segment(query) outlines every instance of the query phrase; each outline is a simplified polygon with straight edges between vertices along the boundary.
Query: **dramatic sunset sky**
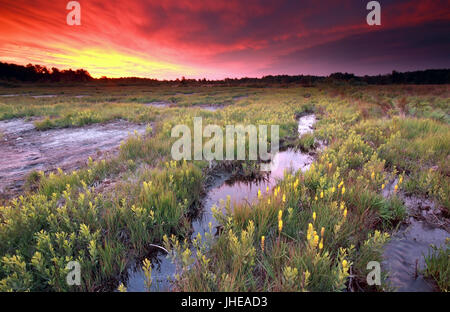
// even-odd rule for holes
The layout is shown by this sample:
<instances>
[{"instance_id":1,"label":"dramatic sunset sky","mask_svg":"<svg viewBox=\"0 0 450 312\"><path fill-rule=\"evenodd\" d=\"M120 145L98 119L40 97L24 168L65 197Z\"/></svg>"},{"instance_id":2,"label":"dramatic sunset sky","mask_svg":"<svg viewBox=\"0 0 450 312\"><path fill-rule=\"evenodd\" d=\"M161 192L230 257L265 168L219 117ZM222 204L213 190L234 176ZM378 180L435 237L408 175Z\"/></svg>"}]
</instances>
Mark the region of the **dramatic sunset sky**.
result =
<instances>
[{"instance_id":1,"label":"dramatic sunset sky","mask_svg":"<svg viewBox=\"0 0 450 312\"><path fill-rule=\"evenodd\" d=\"M450 68L450 0L381 0L381 26L367 26L366 0L171 0L81 0L81 26L70 26L66 24L68 0L0 0L0 61L25 65L29 63L66 68L85 68L95 77L105 76L112 77L136 76L163 79L173 79L178 77L220 79L227 77L258 77L271 74L306 74L327 75L336 71L351 72L359 75L434 68Z\"/></svg>"}]
</instances>

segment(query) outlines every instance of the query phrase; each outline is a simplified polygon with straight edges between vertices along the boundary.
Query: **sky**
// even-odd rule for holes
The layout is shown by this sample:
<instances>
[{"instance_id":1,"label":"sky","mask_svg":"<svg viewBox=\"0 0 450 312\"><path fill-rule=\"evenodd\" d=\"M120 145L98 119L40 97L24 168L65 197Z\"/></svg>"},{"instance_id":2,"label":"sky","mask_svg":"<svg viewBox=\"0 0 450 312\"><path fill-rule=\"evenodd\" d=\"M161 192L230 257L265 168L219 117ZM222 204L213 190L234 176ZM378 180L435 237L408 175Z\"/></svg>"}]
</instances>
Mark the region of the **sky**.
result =
<instances>
[{"instance_id":1,"label":"sky","mask_svg":"<svg viewBox=\"0 0 450 312\"><path fill-rule=\"evenodd\" d=\"M0 0L0 61L25 65L29 63L64 69L84 68L94 77L144 77L161 79L190 78L220 79L284 74L293 75L303 74L326 75L335 72L349 72L359 75L385 74L393 71L408 71L435 68L450 68L450 0L381 0L381 26L369 26L366 21L368 0L126 0L80 0L81 25L70 26L66 23L68 0Z\"/></svg>"}]
</instances>

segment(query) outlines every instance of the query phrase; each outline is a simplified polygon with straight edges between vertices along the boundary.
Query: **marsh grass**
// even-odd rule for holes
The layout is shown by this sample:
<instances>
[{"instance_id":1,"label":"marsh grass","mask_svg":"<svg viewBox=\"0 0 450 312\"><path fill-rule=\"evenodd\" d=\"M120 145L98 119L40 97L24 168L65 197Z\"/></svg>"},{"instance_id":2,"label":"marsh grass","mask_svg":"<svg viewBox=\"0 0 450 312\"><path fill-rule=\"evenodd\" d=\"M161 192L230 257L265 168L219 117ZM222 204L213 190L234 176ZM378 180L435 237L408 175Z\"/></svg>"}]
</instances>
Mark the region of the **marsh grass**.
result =
<instances>
[{"instance_id":1,"label":"marsh grass","mask_svg":"<svg viewBox=\"0 0 450 312\"><path fill-rule=\"evenodd\" d=\"M426 267L424 272L425 276L433 279L436 283L440 291L444 292L448 292L450 288L450 243L448 237L446 243L445 247L437 248L436 246L432 246L432 251L429 256L425 257Z\"/></svg>"},{"instance_id":2,"label":"marsh grass","mask_svg":"<svg viewBox=\"0 0 450 312\"><path fill-rule=\"evenodd\" d=\"M330 86L277 88L225 87L182 87L104 86L62 87L59 97L36 99L25 96L1 99L0 119L37 116L43 119L36 124L40 130L62 127L78 127L120 118L135 122L154 121L154 127L145 135L134 135L121 145L119 155L114 158L87 162L86 166L74 172L32 173L27 180L27 193L0 208L0 289L18 291L92 291L118 289L117 278L133 260L143 258L150 244L165 244L177 265L178 277L174 284L175 290L192 291L305 291L386 290L386 284L375 288L366 285L367 261L382 261L382 246L389 240L389 233L405 218L405 209L397 194L387 199L381 195L384 187L401 175L404 182L397 186L403 191L427 195L449 211L449 100L447 87L357 86ZM216 124L223 127L228 124L279 124L281 139L306 151L313 149L315 140L322 140L328 144L308 171L286 175L269 194L264 191L255 203L232 206L229 199L213 211L221 230L215 238L213 231L189 241L190 222L200 199L208 163L204 161L170 162L171 130L174 125L185 124L192 128L193 116L202 116L204 124ZM306 111L314 111L318 118L315 133L296 140L297 126L295 117ZM73 288L65 284L66 262L76 260L81 263L83 275L82 286ZM439 274L448 266L448 250L446 259L441 253L429 259L429 275L445 286L445 276ZM258 162L245 161L229 164L237 175L253 177ZM153 100L174 102L175 107L159 108L142 105ZM118 183L108 191L95 190L105 179L118 179ZM212 112L192 108L206 104L221 105L222 109ZM52 89L26 87L24 93L51 93ZM151 284L151 273L146 262L147 282ZM76 98L76 94L88 94L88 97Z\"/></svg>"}]
</instances>

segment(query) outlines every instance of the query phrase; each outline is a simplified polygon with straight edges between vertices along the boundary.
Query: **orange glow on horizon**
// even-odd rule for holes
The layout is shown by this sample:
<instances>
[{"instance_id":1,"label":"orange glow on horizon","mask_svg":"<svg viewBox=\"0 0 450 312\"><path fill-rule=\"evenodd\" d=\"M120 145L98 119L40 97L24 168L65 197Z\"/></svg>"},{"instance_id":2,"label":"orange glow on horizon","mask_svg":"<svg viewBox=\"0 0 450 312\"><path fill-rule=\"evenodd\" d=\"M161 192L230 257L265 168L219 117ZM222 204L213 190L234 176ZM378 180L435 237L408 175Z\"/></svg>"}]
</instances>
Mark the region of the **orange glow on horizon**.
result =
<instances>
[{"instance_id":1,"label":"orange glow on horizon","mask_svg":"<svg viewBox=\"0 0 450 312\"><path fill-rule=\"evenodd\" d=\"M92 77L97 78L104 76L112 78L129 77L143 77L148 78L163 77L171 79L179 78L181 73L187 76L193 76L197 74L195 70L182 65L148 59L148 56L140 53L126 53L108 49L92 48L81 49L83 50L65 49L65 53L49 53L49 57L57 64L63 68L88 68Z\"/></svg>"}]
</instances>

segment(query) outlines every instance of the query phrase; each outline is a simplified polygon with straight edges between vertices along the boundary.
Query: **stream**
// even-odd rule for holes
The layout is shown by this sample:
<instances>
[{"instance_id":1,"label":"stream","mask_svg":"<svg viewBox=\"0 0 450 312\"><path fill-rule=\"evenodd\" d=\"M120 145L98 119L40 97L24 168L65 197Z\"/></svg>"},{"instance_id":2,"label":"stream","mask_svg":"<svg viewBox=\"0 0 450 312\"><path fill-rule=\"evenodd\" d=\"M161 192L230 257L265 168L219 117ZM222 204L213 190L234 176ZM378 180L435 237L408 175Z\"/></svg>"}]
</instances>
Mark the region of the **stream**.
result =
<instances>
[{"instance_id":1,"label":"stream","mask_svg":"<svg viewBox=\"0 0 450 312\"><path fill-rule=\"evenodd\" d=\"M221 207L220 202L229 196L232 204L237 204L246 201L251 202L257 198L258 190L262 192L266 192L267 187L271 190L284 175L285 170L291 170L295 172L299 170L306 171L315 159L312 155L291 149L288 150L279 152L274 156L271 165L271 169L267 179L255 181L247 181L231 180L229 175L216 179L215 184L209 188L207 194L202 202L203 211L193 223L193 233L191 238L195 237L200 233L204 238L204 234L209 231L209 223L212 223L213 228L218 224L212 214L211 207ZM153 282L150 291L170 291L170 280L176 272L175 265L167 258L165 253L161 252L152 261L152 274ZM128 280L126 284L128 291L135 292L146 291L145 284L145 277L140 267L134 266L128 270ZM316 121L315 115L311 114L298 118L298 134L300 137L305 134L313 132L313 126Z\"/></svg>"},{"instance_id":2,"label":"stream","mask_svg":"<svg viewBox=\"0 0 450 312\"><path fill-rule=\"evenodd\" d=\"M382 267L389 273L387 281L389 286L400 292L432 292L438 290L432 281L425 279L421 272L426 266L424 257L429 256L432 250L429 245L445 248L446 239L450 238L450 233L428 221L426 216L431 214L440 215L440 212L433 201L415 196L408 196L399 191L398 195L404 202L408 216L397 232L393 234L391 239L385 246L384 250ZM383 190L383 196L386 198L393 195L395 186L398 182L397 178ZM446 218L440 216L440 220Z\"/></svg>"}]
</instances>

